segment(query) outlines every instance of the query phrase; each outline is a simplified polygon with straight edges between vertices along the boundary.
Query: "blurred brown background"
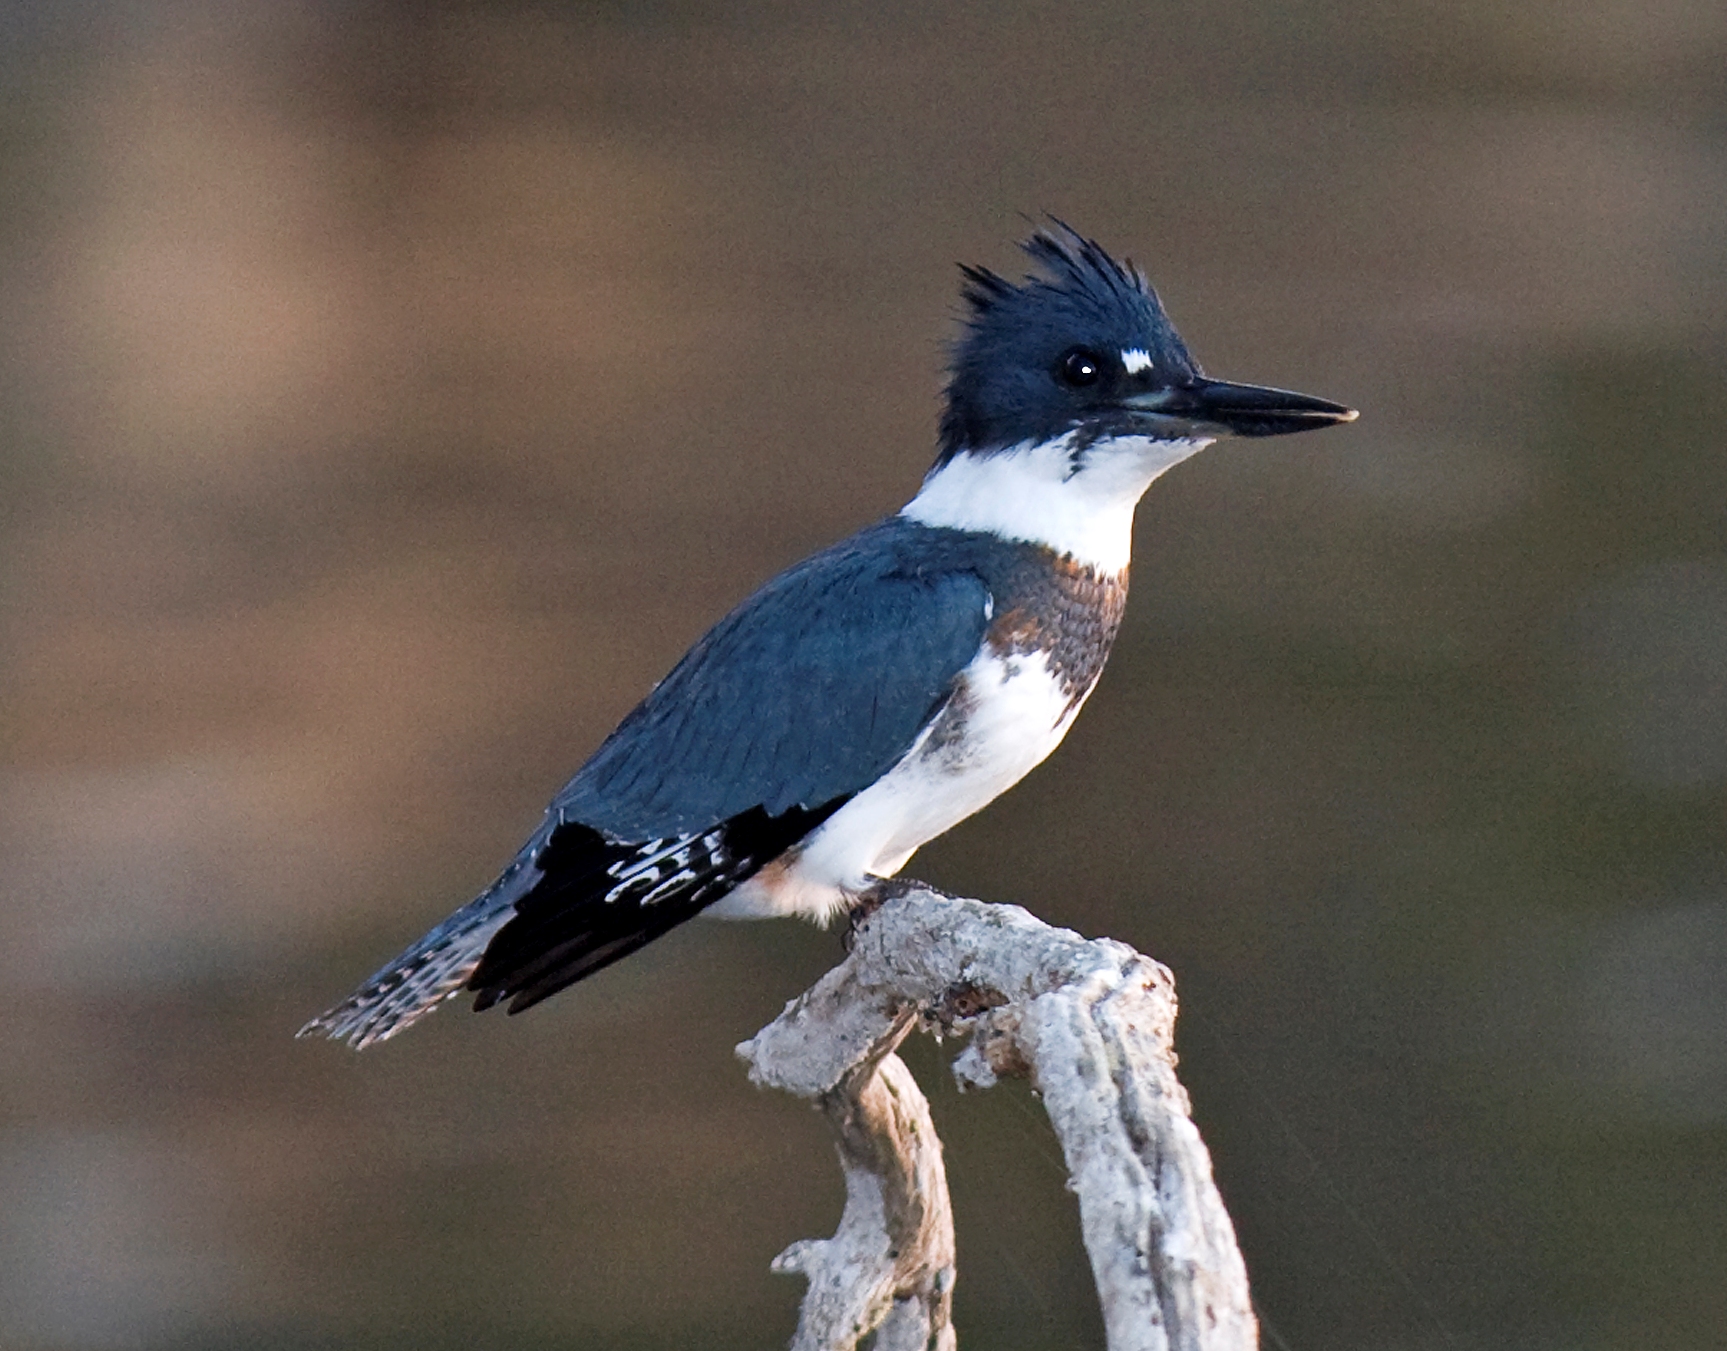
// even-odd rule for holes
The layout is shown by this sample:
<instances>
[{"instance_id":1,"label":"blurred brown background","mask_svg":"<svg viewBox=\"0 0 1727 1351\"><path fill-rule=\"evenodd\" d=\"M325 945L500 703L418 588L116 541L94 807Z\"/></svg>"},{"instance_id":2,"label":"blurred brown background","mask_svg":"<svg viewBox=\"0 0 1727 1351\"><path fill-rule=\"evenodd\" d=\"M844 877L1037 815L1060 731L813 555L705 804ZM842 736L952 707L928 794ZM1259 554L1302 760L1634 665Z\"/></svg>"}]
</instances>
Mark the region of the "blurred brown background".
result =
<instances>
[{"instance_id":1,"label":"blurred brown background","mask_svg":"<svg viewBox=\"0 0 1727 1351\"><path fill-rule=\"evenodd\" d=\"M1184 1066L1277 1348L1652 1348L1727 1345L1727 10L1716 0L1166 5L665 3L498 7L72 1L5 6L0 28L0 900L0 1344L10 1349L780 1347L801 1288L766 1271L784 1243L830 1231L841 1197L823 1126L804 1106L751 1091L730 1050L836 958L838 937L789 924L691 926L523 1020L454 1010L366 1057L290 1033L490 878L582 756L706 624L776 568L902 503L926 465L960 259L1016 271L1025 212L1054 211L1140 261L1210 370L1351 401L1362 422L1324 436L1218 447L1159 482L1140 513L1136 590L1114 664L1064 750L1013 795L919 856L914 875L1132 943L1172 964L1184 995ZM913 1055L947 1139L960 1221L959 1329L974 1349L1102 1344L1055 1143L1023 1088L959 1098L929 1046Z\"/></svg>"}]
</instances>

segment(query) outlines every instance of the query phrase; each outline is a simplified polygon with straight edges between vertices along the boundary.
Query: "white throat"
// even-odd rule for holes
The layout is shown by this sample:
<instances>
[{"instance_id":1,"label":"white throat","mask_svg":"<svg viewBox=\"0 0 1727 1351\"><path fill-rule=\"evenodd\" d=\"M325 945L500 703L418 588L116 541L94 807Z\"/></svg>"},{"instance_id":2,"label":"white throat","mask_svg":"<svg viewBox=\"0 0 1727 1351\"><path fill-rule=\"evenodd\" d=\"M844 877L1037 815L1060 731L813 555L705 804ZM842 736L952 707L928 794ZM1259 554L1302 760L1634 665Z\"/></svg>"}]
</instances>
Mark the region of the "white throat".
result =
<instances>
[{"instance_id":1,"label":"white throat","mask_svg":"<svg viewBox=\"0 0 1727 1351\"><path fill-rule=\"evenodd\" d=\"M1130 564L1133 510L1151 482L1168 469L1212 443L1211 439L1173 440L1121 436L1089 446L1074 464L1072 434L1051 441L1023 444L988 455L961 453L931 473L901 516L925 525L991 533L1007 539L1044 545L1100 571L1115 574Z\"/></svg>"}]
</instances>

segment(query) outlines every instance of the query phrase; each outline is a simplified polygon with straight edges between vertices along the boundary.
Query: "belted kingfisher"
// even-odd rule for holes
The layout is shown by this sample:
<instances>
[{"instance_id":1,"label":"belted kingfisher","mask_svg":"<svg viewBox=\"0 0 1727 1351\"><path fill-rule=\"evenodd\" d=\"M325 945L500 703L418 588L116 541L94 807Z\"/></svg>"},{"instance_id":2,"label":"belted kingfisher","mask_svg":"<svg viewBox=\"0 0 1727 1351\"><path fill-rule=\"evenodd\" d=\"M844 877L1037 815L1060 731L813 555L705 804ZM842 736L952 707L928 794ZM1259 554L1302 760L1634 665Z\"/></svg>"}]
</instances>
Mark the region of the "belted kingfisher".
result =
<instances>
[{"instance_id":1,"label":"belted kingfisher","mask_svg":"<svg viewBox=\"0 0 1727 1351\"><path fill-rule=\"evenodd\" d=\"M364 1047L402 1030L466 988L477 1011L502 1002L518 1013L702 913L733 917L801 915L826 923L901 869L919 847L991 802L1055 750L1096 683L1124 613L1134 507L1153 479L1222 436L1270 437L1354 420L1354 410L1314 397L1205 377L1142 273L1058 221L1023 243L1037 270L1017 285L982 267L963 267L966 321L952 354L936 462L904 509L776 576L711 629L623 721L553 800L542 823L493 885L376 973L354 995L301 1028Z\"/></svg>"}]
</instances>

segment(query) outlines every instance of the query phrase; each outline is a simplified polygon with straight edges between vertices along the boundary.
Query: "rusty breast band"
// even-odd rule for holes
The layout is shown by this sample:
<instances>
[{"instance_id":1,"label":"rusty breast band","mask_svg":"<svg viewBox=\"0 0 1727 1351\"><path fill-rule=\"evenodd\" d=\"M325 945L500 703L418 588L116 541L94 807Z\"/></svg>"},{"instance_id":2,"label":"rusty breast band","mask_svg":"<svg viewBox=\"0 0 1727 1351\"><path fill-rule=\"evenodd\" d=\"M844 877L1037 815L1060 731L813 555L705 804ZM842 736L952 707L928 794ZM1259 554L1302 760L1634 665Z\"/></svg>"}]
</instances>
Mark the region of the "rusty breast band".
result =
<instances>
[{"instance_id":1,"label":"rusty breast band","mask_svg":"<svg viewBox=\"0 0 1727 1351\"><path fill-rule=\"evenodd\" d=\"M1049 550L1039 549L1032 565L1014 569L1009 585L997 591L997 613L986 635L990 648L1001 656L1043 654L1052 673L1060 680L1072 706L1085 696L1099 676L1119 628L1125 608L1129 572L1104 573Z\"/></svg>"}]
</instances>

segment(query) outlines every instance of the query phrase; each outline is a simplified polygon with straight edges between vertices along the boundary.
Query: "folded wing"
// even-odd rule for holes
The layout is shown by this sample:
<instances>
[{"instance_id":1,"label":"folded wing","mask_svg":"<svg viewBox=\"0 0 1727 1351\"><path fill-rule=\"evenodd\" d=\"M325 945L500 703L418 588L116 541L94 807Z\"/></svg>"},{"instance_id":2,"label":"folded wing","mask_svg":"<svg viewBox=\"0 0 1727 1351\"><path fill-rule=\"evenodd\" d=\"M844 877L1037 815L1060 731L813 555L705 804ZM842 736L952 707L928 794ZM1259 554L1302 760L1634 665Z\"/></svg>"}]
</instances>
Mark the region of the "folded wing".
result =
<instances>
[{"instance_id":1,"label":"folded wing","mask_svg":"<svg viewBox=\"0 0 1727 1351\"><path fill-rule=\"evenodd\" d=\"M380 971L348 1000L302 1028L363 1046L399 1031L466 986L478 991L477 1009L508 999L516 1012L640 947L720 898L803 837L901 758L952 692L954 679L978 652L991 612L988 590L972 571L932 564L927 529L895 518L812 557L772 581L711 630L621 724L554 800L542 825L497 883Z\"/></svg>"}]
</instances>

